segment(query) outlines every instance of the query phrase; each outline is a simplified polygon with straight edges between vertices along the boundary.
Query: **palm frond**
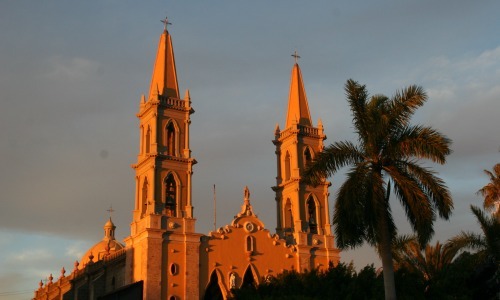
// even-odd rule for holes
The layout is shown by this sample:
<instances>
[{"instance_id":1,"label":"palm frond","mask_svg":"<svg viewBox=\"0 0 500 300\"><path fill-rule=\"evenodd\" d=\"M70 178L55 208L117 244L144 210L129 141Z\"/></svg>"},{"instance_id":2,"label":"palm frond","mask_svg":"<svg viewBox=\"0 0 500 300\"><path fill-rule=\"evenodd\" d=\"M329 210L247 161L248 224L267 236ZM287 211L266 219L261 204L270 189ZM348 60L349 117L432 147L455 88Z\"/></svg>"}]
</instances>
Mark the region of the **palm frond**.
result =
<instances>
[{"instance_id":1,"label":"palm frond","mask_svg":"<svg viewBox=\"0 0 500 300\"><path fill-rule=\"evenodd\" d=\"M450 248L448 244L441 244L438 240L435 245L428 245L430 244L421 245L415 236L402 236L396 238L393 244L393 250L396 266L400 267L404 266L408 269L421 274L425 280L431 280L445 268L450 265L456 256L457 252Z\"/></svg>"},{"instance_id":2,"label":"palm frond","mask_svg":"<svg viewBox=\"0 0 500 300\"><path fill-rule=\"evenodd\" d=\"M392 134L389 145L393 145L388 151L392 157L399 155L403 157L410 158L412 157L428 159L439 164L444 164L446 160L447 155L451 154L452 150L450 148L451 140L437 131L429 127L419 126L407 126Z\"/></svg>"},{"instance_id":3,"label":"palm frond","mask_svg":"<svg viewBox=\"0 0 500 300\"><path fill-rule=\"evenodd\" d=\"M390 131L408 125L410 119L416 110L424 104L427 99L427 95L421 86L411 85L397 92L391 99L388 105L388 109L391 113L390 114L389 127Z\"/></svg>"},{"instance_id":4,"label":"palm frond","mask_svg":"<svg viewBox=\"0 0 500 300\"><path fill-rule=\"evenodd\" d=\"M488 252L499 262L500 262L500 221L494 215L488 216L479 209L478 207L471 205L471 210L476 217L484 234L483 238L486 244Z\"/></svg>"},{"instance_id":5,"label":"palm frond","mask_svg":"<svg viewBox=\"0 0 500 300\"><path fill-rule=\"evenodd\" d=\"M366 131L368 127L366 123L366 103L368 96L368 92L365 85L362 85L355 81L349 78L346 83L344 88L348 102L352 112L353 116L353 122L355 130L358 134L360 141L366 141L367 135L367 131Z\"/></svg>"},{"instance_id":6,"label":"palm frond","mask_svg":"<svg viewBox=\"0 0 500 300\"><path fill-rule=\"evenodd\" d=\"M305 171L303 176L303 180L306 184L317 185L321 183L324 179L332 175L341 168L348 165L353 165L363 160L363 156L360 150L355 145L348 141L336 142L328 146L316 156L313 162Z\"/></svg>"},{"instance_id":7,"label":"palm frond","mask_svg":"<svg viewBox=\"0 0 500 300\"><path fill-rule=\"evenodd\" d=\"M500 262L500 222L493 216L488 216L481 211L478 207L471 205L471 210L476 217L479 224L480 224L483 234L462 231L460 234L450 239L447 244L453 251L459 251L467 249L474 250L481 261L484 261L490 258L494 258L498 265Z\"/></svg>"},{"instance_id":8,"label":"palm frond","mask_svg":"<svg viewBox=\"0 0 500 300\"><path fill-rule=\"evenodd\" d=\"M406 170L397 168L397 165L392 165L384 168L394 182L394 189L396 196L405 210L408 219L413 229L417 233L419 242L424 245L428 242L434 233L433 227L433 223L435 219L435 212L427 196L424 192L419 182L415 179L411 173L406 172Z\"/></svg>"},{"instance_id":9,"label":"palm frond","mask_svg":"<svg viewBox=\"0 0 500 300\"><path fill-rule=\"evenodd\" d=\"M484 208L491 211L495 209L498 202L500 202L500 164L496 164L493 168L493 173L488 170L484 170L484 173L490 178L490 182L478 191L477 193L484 197L484 202L483 204ZM500 211L496 212L500 215Z\"/></svg>"},{"instance_id":10,"label":"palm frond","mask_svg":"<svg viewBox=\"0 0 500 300\"><path fill-rule=\"evenodd\" d=\"M405 255L404 254L406 249L411 242L418 242L416 236L414 235L398 235L393 239L391 248L393 254L393 258L395 262L400 263L403 261Z\"/></svg>"},{"instance_id":11,"label":"palm frond","mask_svg":"<svg viewBox=\"0 0 500 300\"><path fill-rule=\"evenodd\" d=\"M361 164L356 167L351 168L350 172L348 172L346 181L343 183L338 191L333 218L333 224L335 229L337 246L342 249L345 248L354 248L362 244L366 236L367 224L370 220L366 218L367 204L365 200L370 191L364 188L364 184L369 176L370 170L366 164Z\"/></svg>"},{"instance_id":12,"label":"palm frond","mask_svg":"<svg viewBox=\"0 0 500 300\"><path fill-rule=\"evenodd\" d=\"M383 95L373 95L370 99L366 107L365 120L367 133L365 133L366 137L363 146L368 156L375 157L379 155L384 146L384 142L386 139L388 123L388 115L386 107L387 107L386 103L389 99Z\"/></svg>"},{"instance_id":13,"label":"palm frond","mask_svg":"<svg viewBox=\"0 0 500 300\"><path fill-rule=\"evenodd\" d=\"M477 207L473 205L470 206L471 210L476 217L480 226L484 233L488 228L489 227L492 225L491 219L490 221L487 216Z\"/></svg>"},{"instance_id":14,"label":"palm frond","mask_svg":"<svg viewBox=\"0 0 500 300\"><path fill-rule=\"evenodd\" d=\"M462 231L460 234L448 240L449 247L455 251L458 251L466 249L484 251L487 246L486 242L483 236L477 233L469 232Z\"/></svg>"},{"instance_id":15,"label":"palm frond","mask_svg":"<svg viewBox=\"0 0 500 300\"><path fill-rule=\"evenodd\" d=\"M440 218L449 219L453 208L453 201L449 190L443 180L435 175L436 173L429 169L420 166L412 161L402 161L398 162L420 183L420 185L427 197L438 211Z\"/></svg>"}]
</instances>

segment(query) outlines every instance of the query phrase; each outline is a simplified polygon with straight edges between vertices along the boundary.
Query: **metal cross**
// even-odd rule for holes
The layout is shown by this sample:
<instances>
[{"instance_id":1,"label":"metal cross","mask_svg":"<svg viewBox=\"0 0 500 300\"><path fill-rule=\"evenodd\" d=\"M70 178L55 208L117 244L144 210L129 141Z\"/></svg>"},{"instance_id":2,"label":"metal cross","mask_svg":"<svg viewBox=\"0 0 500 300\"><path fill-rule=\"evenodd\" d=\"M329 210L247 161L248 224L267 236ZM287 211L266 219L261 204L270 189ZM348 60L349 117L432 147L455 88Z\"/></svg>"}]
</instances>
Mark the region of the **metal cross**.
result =
<instances>
[{"instance_id":1,"label":"metal cross","mask_svg":"<svg viewBox=\"0 0 500 300\"><path fill-rule=\"evenodd\" d=\"M108 210L105 211L108 211L110 215L110 219L112 215L112 214L115 210L114 211L111 204L110 207Z\"/></svg>"},{"instance_id":2,"label":"metal cross","mask_svg":"<svg viewBox=\"0 0 500 300\"><path fill-rule=\"evenodd\" d=\"M297 65L298 60L300 57L297 53L296 49L294 52L295 53L290 56L294 57L295 62Z\"/></svg>"},{"instance_id":3,"label":"metal cross","mask_svg":"<svg viewBox=\"0 0 500 300\"><path fill-rule=\"evenodd\" d=\"M162 20L160 20L163 24L164 22L164 30L167 30L167 26L170 25L172 25L172 23L168 22L168 17L164 17L166 18Z\"/></svg>"}]
</instances>

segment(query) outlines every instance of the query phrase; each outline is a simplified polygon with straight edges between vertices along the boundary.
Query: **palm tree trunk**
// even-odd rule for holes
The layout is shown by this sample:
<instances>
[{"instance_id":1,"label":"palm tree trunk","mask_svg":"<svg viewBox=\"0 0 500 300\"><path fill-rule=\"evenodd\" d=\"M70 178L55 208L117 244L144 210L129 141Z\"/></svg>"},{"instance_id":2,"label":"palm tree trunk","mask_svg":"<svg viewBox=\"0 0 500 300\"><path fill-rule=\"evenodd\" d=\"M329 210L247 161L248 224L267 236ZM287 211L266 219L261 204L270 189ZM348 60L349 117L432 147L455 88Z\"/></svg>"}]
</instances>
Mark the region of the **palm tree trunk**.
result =
<instances>
[{"instance_id":1,"label":"palm tree trunk","mask_svg":"<svg viewBox=\"0 0 500 300\"><path fill-rule=\"evenodd\" d=\"M385 300L397 300L395 285L393 263L391 248L391 240L386 218L381 218L379 225L380 240L378 246L379 250L379 254L382 261L383 271L384 284Z\"/></svg>"}]
</instances>

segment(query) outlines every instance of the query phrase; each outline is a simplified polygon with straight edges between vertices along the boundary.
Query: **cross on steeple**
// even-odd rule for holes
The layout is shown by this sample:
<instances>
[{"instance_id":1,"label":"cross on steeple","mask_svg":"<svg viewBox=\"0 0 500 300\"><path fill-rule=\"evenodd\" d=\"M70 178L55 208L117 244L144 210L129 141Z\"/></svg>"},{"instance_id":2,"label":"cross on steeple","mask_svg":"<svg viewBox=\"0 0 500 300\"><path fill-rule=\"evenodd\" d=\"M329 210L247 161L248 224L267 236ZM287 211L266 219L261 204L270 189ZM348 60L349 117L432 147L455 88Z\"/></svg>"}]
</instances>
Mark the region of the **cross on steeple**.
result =
<instances>
[{"instance_id":1,"label":"cross on steeple","mask_svg":"<svg viewBox=\"0 0 500 300\"><path fill-rule=\"evenodd\" d=\"M164 28L165 32L167 30L167 26L170 25L172 25L172 23L168 22L168 17L164 17L166 18L162 20L160 20L163 24L164 22Z\"/></svg>"},{"instance_id":2,"label":"cross on steeple","mask_svg":"<svg viewBox=\"0 0 500 300\"><path fill-rule=\"evenodd\" d=\"M290 56L294 57L295 62L297 65L298 61L298 60L300 57L297 53L296 49L294 52L295 53Z\"/></svg>"},{"instance_id":3,"label":"cross on steeple","mask_svg":"<svg viewBox=\"0 0 500 300\"><path fill-rule=\"evenodd\" d=\"M110 208L105 211L109 212L110 218L112 217L112 213L115 211L112 207L112 205L110 205Z\"/></svg>"}]
</instances>

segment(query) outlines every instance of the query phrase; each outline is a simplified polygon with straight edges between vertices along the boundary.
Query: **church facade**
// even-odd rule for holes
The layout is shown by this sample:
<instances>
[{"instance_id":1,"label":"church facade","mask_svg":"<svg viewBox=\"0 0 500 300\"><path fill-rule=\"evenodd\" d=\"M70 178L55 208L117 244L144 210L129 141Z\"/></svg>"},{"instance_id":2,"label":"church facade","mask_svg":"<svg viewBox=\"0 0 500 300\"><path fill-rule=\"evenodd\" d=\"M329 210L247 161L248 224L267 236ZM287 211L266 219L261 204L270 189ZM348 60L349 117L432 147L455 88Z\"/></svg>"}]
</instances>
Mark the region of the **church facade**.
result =
<instances>
[{"instance_id":1,"label":"church facade","mask_svg":"<svg viewBox=\"0 0 500 300\"><path fill-rule=\"evenodd\" d=\"M300 67L296 62L292 68L286 125L283 130L276 126L273 139L277 162L277 181L274 187L277 219L276 233L271 233L254 213L248 188L244 189L241 209L231 223L205 235L195 232L196 219L193 213L192 182L193 167L197 161L191 156L189 128L191 124L190 115L194 113L188 89L182 98L179 93L171 35L166 27L160 37L149 93L141 98L138 112L140 145L136 163L131 166L135 172L135 201L130 233L123 244L114 239L115 226L110 219L104 226L104 238L89 250L68 275L63 268L58 280L50 276L48 283L41 282L32 299L226 299L232 296L231 290L247 285L255 285L286 270L302 271L327 268L330 262L337 264L339 260L339 250L335 248L330 222L328 200L330 183L326 181L315 187L304 184L300 177L306 167L323 148L323 142L326 138L321 121L315 127L311 119Z\"/></svg>"}]
</instances>

